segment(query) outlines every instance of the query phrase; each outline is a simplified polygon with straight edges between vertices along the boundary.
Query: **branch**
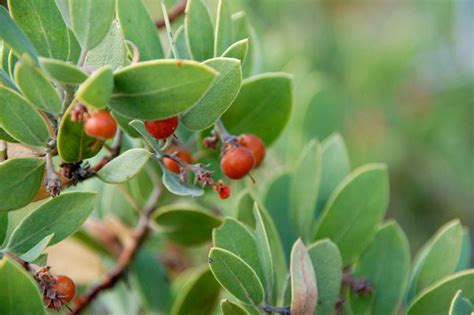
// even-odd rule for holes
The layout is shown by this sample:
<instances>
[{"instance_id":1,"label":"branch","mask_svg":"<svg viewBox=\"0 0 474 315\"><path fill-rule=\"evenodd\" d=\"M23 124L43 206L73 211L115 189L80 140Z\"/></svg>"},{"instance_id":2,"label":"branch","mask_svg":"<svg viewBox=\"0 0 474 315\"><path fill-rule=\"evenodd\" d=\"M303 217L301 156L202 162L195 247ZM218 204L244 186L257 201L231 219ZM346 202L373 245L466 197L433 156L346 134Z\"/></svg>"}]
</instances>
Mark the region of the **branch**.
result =
<instances>
[{"instance_id":1,"label":"branch","mask_svg":"<svg viewBox=\"0 0 474 315\"><path fill-rule=\"evenodd\" d=\"M342 281L343 285L349 287L358 294L368 294L372 293L373 289L372 285L370 283L367 279L358 277L356 277L351 273L348 271L344 271L342 277Z\"/></svg>"},{"instance_id":2,"label":"branch","mask_svg":"<svg viewBox=\"0 0 474 315\"><path fill-rule=\"evenodd\" d=\"M157 186L152 192L143 210L143 212L133 234L133 241L131 245L123 250L119 257L116 265L99 284L92 288L85 294L77 299L76 305L70 314L75 315L79 314L103 291L112 288L125 274L128 267L143 244L150 230L149 223L151 217L155 209L162 189Z\"/></svg>"},{"instance_id":3,"label":"branch","mask_svg":"<svg viewBox=\"0 0 474 315\"><path fill-rule=\"evenodd\" d=\"M172 23L183 14L184 14L186 8L187 2L187 0L183 0L171 10L168 13L169 22ZM155 22L156 27L161 29L162 28L166 26L164 17Z\"/></svg>"}]
</instances>

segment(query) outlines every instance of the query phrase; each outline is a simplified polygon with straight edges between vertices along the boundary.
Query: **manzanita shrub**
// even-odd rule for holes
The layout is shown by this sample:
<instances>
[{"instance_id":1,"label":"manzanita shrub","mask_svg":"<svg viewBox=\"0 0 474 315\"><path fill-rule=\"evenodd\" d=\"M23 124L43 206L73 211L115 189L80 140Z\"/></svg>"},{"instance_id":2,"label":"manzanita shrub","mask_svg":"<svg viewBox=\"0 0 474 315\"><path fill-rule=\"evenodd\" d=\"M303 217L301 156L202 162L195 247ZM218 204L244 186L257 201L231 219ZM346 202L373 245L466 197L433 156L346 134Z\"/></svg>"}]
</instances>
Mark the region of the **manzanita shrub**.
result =
<instances>
[{"instance_id":1,"label":"manzanita shrub","mask_svg":"<svg viewBox=\"0 0 474 315\"><path fill-rule=\"evenodd\" d=\"M265 165L267 150L285 128L292 108L291 76L281 73L259 74L258 40L243 11L232 14L229 0L218 1L215 19L204 0L182 1L167 14L165 1L160 2L164 19L154 22L142 0L8 0L8 8L0 7L0 156L0 315L44 314L52 310L65 313L116 314L319 314L471 314L474 297L474 270L469 269L471 244L467 230L457 219L443 226L412 260L406 235L395 221L383 221L389 200L388 170L384 164L368 164L352 170L344 143L340 135L308 142L295 165L284 167L287 171L274 174L272 165ZM90 286L77 286L69 275L59 275L48 267L48 247L72 237L102 258L109 271ZM120 233L102 223L109 216L120 222ZM261 167L272 176L252 178L254 170Z\"/></svg>"}]
</instances>

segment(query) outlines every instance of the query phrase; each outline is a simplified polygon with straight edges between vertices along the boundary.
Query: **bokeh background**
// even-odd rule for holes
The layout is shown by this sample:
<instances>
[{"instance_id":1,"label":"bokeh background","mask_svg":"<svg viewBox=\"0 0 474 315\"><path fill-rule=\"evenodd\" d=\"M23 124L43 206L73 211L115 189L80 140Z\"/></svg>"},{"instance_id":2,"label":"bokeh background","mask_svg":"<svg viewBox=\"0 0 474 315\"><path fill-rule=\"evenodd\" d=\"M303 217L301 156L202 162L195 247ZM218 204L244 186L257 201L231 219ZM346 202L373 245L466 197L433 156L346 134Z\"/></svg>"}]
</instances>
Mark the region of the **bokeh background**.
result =
<instances>
[{"instance_id":1,"label":"bokeh background","mask_svg":"<svg viewBox=\"0 0 474 315\"><path fill-rule=\"evenodd\" d=\"M280 158L291 164L297 157L303 143L314 136L322 139L336 131L342 134L347 143L353 168L368 162L386 162L389 166L391 182L391 199L388 217L397 219L409 236L413 253L444 223L456 217L473 230L474 226L474 1L467 0L232 0L233 11L245 10L259 37L263 71L284 71L292 73L295 79L294 92L295 108L290 125L277 145L276 151Z\"/></svg>"}]
</instances>

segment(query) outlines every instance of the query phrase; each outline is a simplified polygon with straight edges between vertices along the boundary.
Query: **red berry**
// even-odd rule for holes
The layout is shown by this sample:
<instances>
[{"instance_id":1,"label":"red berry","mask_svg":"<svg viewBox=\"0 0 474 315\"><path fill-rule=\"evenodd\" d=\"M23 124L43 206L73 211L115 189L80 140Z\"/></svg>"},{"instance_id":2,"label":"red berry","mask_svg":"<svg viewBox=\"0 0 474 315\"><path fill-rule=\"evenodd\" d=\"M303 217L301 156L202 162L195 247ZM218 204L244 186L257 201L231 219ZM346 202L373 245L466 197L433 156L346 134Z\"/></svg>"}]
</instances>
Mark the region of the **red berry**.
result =
<instances>
[{"instance_id":1,"label":"red berry","mask_svg":"<svg viewBox=\"0 0 474 315\"><path fill-rule=\"evenodd\" d=\"M145 127L148 132L156 139L165 139L173 135L178 126L179 120L178 116L173 116L173 117L161 120L149 121L145 121Z\"/></svg>"},{"instance_id":2,"label":"red berry","mask_svg":"<svg viewBox=\"0 0 474 315\"><path fill-rule=\"evenodd\" d=\"M221 168L224 174L228 177L232 179L240 179L244 177L254 168L255 164L255 159L251 151L245 147L239 146L241 147L234 147L226 151L221 160Z\"/></svg>"},{"instance_id":3,"label":"red berry","mask_svg":"<svg viewBox=\"0 0 474 315\"><path fill-rule=\"evenodd\" d=\"M255 135L251 134L243 134L238 137L238 143L247 148L251 151L255 158L256 164L255 162L255 167L258 167L261 163L265 157L266 151L265 145L261 139Z\"/></svg>"},{"instance_id":4,"label":"red berry","mask_svg":"<svg viewBox=\"0 0 474 315\"><path fill-rule=\"evenodd\" d=\"M51 289L56 291L57 292L56 297L62 301L63 303L67 303L71 301L73 298L75 294L75 285L73 281L68 277L66 276L60 275L55 277L56 282L55 284L51 286Z\"/></svg>"},{"instance_id":5,"label":"red berry","mask_svg":"<svg viewBox=\"0 0 474 315\"><path fill-rule=\"evenodd\" d=\"M219 194L219 195L221 199L225 199L229 198L231 191L230 187L228 186L224 186L220 189Z\"/></svg>"},{"instance_id":6,"label":"red berry","mask_svg":"<svg viewBox=\"0 0 474 315\"><path fill-rule=\"evenodd\" d=\"M190 164L194 163L193 162L193 158L191 154L191 153L186 150L174 147L170 149L169 148L168 153L176 153L176 156L182 160ZM174 173L179 174L180 172L180 165L175 161L169 158L164 157L166 158L163 158L163 162L168 170Z\"/></svg>"},{"instance_id":7,"label":"red berry","mask_svg":"<svg viewBox=\"0 0 474 315\"><path fill-rule=\"evenodd\" d=\"M115 120L109 112L99 112L90 117L85 121L84 128L85 133L89 136L102 140L106 140L112 138L115 134L117 130L117 124Z\"/></svg>"}]
</instances>

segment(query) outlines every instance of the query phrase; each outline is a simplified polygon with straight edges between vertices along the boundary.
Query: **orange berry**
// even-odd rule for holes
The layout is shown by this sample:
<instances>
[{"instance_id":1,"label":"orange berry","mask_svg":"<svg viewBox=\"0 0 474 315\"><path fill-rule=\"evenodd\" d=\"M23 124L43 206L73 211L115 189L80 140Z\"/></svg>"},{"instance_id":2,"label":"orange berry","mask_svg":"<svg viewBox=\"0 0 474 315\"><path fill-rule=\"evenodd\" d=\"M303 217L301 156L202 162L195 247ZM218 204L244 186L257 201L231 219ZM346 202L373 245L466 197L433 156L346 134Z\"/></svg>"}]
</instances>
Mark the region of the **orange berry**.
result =
<instances>
[{"instance_id":1,"label":"orange berry","mask_svg":"<svg viewBox=\"0 0 474 315\"><path fill-rule=\"evenodd\" d=\"M255 167L258 167L262 162L265 156L266 152L265 144L264 143L260 138L255 135L251 134L243 134L238 137L238 143L243 146L247 148L251 151L255 158Z\"/></svg>"},{"instance_id":2,"label":"orange berry","mask_svg":"<svg viewBox=\"0 0 474 315\"><path fill-rule=\"evenodd\" d=\"M95 138L102 140L106 140L112 138L115 134L117 130L117 124L115 120L109 112L102 111L104 112L99 112L90 117L85 121L84 128L85 133L89 136Z\"/></svg>"},{"instance_id":3,"label":"orange berry","mask_svg":"<svg viewBox=\"0 0 474 315\"><path fill-rule=\"evenodd\" d=\"M145 127L148 132L156 139L165 139L173 135L178 126L179 122L179 118L176 116L174 116L169 118L161 120L149 121L145 121Z\"/></svg>"},{"instance_id":4,"label":"orange berry","mask_svg":"<svg viewBox=\"0 0 474 315\"><path fill-rule=\"evenodd\" d=\"M221 160L221 168L224 174L228 177L232 179L240 179L244 177L254 168L255 164L255 158L251 151L245 147L241 146L242 147L234 147L226 151Z\"/></svg>"},{"instance_id":5,"label":"orange berry","mask_svg":"<svg viewBox=\"0 0 474 315\"><path fill-rule=\"evenodd\" d=\"M168 150L166 150L170 153L176 153L176 156L182 160L190 164L194 163L193 162L193 158L190 152L184 149L181 149L174 147ZM175 161L169 158L164 157L166 158L163 158L163 162L168 170L174 173L179 174L180 172L180 165Z\"/></svg>"}]
</instances>

